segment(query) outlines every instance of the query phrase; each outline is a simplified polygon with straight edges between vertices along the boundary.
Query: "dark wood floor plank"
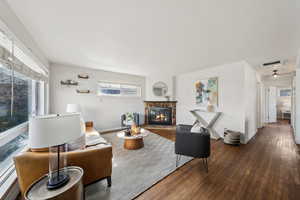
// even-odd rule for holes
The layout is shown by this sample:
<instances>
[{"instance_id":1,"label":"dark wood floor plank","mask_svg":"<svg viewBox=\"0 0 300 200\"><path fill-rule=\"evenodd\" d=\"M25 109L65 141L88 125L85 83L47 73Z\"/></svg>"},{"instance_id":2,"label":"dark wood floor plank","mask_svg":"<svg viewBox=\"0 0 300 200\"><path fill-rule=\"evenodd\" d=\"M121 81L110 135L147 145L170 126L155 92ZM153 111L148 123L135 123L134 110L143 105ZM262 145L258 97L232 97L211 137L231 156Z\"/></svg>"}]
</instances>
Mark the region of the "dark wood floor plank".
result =
<instances>
[{"instance_id":1,"label":"dark wood floor plank","mask_svg":"<svg viewBox=\"0 0 300 200\"><path fill-rule=\"evenodd\" d=\"M259 130L256 136L246 145L242 145L238 147L226 145L219 141L212 142L211 156L209 160L209 173L207 174L203 168L201 160L195 159L183 166L139 196L137 200L148 199L154 200L165 199L171 200L184 199L207 199L212 200L218 199L222 200L227 199L239 199L248 200L259 199L264 200L268 199L272 200L283 199L300 200L300 147L295 145L291 128L287 122L280 122L275 124L270 124ZM175 130L163 130L151 129L151 131L169 139L175 141Z\"/></svg>"}]
</instances>

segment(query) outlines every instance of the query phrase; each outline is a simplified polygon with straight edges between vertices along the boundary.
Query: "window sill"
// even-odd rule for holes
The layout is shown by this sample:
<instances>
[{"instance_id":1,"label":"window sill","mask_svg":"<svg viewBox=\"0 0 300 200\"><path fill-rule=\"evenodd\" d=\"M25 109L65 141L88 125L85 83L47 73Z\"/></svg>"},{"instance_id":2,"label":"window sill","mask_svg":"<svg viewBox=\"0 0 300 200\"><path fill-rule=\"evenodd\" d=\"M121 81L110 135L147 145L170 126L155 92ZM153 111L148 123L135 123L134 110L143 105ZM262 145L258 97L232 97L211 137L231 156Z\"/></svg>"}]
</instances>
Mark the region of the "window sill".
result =
<instances>
[{"instance_id":1,"label":"window sill","mask_svg":"<svg viewBox=\"0 0 300 200\"><path fill-rule=\"evenodd\" d=\"M19 189L16 190L14 186L15 185L17 180L17 175L14 166L10 166L12 167L3 175L3 180L0 180L1 184L0 189L0 199L5 199L5 198L9 199L13 199L14 198L9 198L7 197L17 196L19 192Z\"/></svg>"},{"instance_id":2,"label":"window sill","mask_svg":"<svg viewBox=\"0 0 300 200\"><path fill-rule=\"evenodd\" d=\"M27 131L28 131L28 122L25 122L17 126L7 130L3 132L1 132L0 137L0 146L2 146L9 142L15 138L19 135Z\"/></svg>"},{"instance_id":3,"label":"window sill","mask_svg":"<svg viewBox=\"0 0 300 200\"><path fill-rule=\"evenodd\" d=\"M19 193L19 189L17 181L17 176L14 164L12 163L5 169L4 169L0 175L0 199L15 199ZM26 122L14 128L16 130L9 130L9 132L13 132L13 133L17 130L26 130L28 126L28 122ZM28 150L28 146L27 145L24 147L19 149L19 151L16 155L20 153ZM6 136L7 135L3 135L1 138ZM16 134L16 136L17 136L21 134ZM11 160L14 155L12 155L11 158Z\"/></svg>"},{"instance_id":4,"label":"window sill","mask_svg":"<svg viewBox=\"0 0 300 200\"><path fill-rule=\"evenodd\" d=\"M0 198L1 200L6 198L9 199L15 199L16 197L19 193L20 192L19 189L17 182L17 176L14 164L13 164L9 167L8 167L4 174L3 173L0 177ZM23 152L27 151L29 147L27 146L20 151Z\"/></svg>"}]
</instances>

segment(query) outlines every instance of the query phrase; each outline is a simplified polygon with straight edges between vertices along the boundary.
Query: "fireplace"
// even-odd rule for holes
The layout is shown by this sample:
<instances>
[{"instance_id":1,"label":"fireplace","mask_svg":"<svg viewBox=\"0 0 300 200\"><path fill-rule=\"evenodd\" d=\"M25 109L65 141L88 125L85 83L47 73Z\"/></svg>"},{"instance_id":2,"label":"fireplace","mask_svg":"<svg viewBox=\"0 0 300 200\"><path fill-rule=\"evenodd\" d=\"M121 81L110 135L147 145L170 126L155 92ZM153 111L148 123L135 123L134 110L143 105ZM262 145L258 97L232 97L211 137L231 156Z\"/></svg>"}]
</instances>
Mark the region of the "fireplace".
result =
<instances>
[{"instance_id":1,"label":"fireplace","mask_svg":"<svg viewBox=\"0 0 300 200\"><path fill-rule=\"evenodd\" d=\"M149 113L149 124L164 125L172 125L172 108L155 107L151 107Z\"/></svg>"},{"instance_id":2,"label":"fireplace","mask_svg":"<svg viewBox=\"0 0 300 200\"><path fill-rule=\"evenodd\" d=\"M145 124L148 125L176 125L176 101L144 101L145 105Z\"/></svg>"}]
</instances>

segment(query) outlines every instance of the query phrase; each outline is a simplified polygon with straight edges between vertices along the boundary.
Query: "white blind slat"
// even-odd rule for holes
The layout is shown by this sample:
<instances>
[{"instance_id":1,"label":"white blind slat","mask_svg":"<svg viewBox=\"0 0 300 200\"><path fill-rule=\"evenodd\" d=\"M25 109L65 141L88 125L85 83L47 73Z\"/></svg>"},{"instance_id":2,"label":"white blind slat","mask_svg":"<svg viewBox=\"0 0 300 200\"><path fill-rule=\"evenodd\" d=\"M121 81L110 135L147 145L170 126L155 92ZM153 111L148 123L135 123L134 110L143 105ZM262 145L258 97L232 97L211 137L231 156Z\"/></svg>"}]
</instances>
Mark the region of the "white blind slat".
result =
<instances>
[{"instance_id":1,"label":"white blind slat","mask_svg":"<svg viewBox=\"0 0 300 200\"><path fill-rule=\"evenodd\" d=\"M42 80L46 82L48 82L48 72L46 71L35 62L31 57L24 53L24 51L16 45L13 42L4 32L0 30L0 57L3 63L8 63L12 66L14 70L31 78L35 80Z\"/></svg>"}]
</instances>

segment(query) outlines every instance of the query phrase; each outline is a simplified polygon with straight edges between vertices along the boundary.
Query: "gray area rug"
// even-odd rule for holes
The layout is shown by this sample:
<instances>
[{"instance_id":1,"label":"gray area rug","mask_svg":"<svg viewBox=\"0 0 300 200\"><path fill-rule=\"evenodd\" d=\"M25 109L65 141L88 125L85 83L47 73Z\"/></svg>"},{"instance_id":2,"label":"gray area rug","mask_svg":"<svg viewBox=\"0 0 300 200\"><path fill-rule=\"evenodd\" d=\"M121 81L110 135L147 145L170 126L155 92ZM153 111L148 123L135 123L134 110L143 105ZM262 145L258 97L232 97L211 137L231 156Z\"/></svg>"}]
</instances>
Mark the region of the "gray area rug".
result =
<instances>
[{"instance_id":1,"label":"gray area rug","mask_svg":"<svg viewBox=\"0 0 300 200\"><path fill-rule=\"evenodd\" d=\"M144 138L144 148L137 150L127 150L123 148L123 139L117 137L116 133L111 133L102 135L106 140L112 144L113 148L113 158L112 181L112 187L108 189L106 180L100 181L85 188L86 198L88 200L120 200L118 199L127 200L134 198L165 177L176 170L175 164L176 158L174 151L174 142L171 141L153 133ZM180 165L181 166L193 158L181 156Z\"/></svg>"}]
</instances>

